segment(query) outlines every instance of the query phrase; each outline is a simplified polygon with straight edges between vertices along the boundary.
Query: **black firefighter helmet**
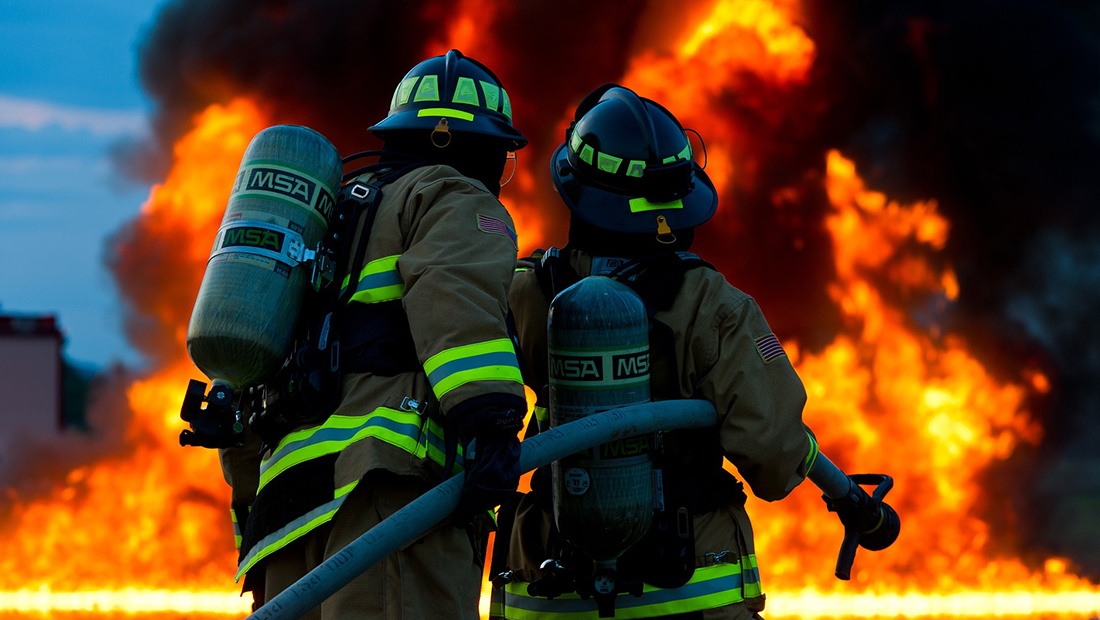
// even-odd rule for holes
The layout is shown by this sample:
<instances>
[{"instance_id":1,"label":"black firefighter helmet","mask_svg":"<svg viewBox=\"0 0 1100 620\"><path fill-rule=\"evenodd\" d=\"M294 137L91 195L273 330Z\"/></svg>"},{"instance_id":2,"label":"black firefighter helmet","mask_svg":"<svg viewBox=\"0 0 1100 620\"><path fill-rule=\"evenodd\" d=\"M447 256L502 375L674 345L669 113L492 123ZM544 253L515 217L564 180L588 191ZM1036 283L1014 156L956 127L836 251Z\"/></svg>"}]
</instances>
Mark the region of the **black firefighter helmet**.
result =
<instances>
[{"instance_id":1,"label":"black firefighter helmet","mask_svg":"<svg viewBox=\"0 0 1100 620\"><path fill-rule=\"evenodd\" d=\"M660 233L691 229L708 220L717 208L717 194L710 180L693 158L689 140L679 121L664 107L621 86L607 84L590 93L579 105L573 122L566 133L566 141L557 148L551 160L552 175L559 194L575 216L594 227L620 233Z\"/></svg>"},{"instance_id":2,"label":"black firefighter helmet","mask_svg":"<svg viewBox=\"0 0 1100 620\"><path fill-rule=\"evenodd\" d=\"M367 129L384 140L387 132L402 130L418 130L433 131L441 124L450 131L500 139L508 150L518 150L529 142L512 124L512 113L510 100L499 79L483 64L452 49L444 55L427 59L414 66L399 83L393 95L387 117Z\"/></svg>"}]
</instances>

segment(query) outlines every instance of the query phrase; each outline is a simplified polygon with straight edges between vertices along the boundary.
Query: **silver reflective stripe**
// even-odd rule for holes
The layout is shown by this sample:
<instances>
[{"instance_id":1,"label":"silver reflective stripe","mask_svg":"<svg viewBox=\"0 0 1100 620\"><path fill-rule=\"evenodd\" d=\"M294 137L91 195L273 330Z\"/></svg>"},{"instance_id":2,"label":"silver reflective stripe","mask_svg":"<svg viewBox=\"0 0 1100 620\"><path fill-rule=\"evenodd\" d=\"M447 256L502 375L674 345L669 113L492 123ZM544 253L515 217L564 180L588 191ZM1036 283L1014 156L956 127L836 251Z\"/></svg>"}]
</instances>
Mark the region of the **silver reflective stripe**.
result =
<instances>
[{"instance_id":1,"label":"silver reflective stripe","mask_svg":"<svg viewBox=\"0 0 1100 620\"><path fill-rule=\"evenodd\" d=\"M432 371L428 376L429 381L434 385L438 384L445 378L453 374L464 371L478 369L491 366L508 366L513 367L518 365L516 355L512 352L491 352L454 360L443 364Z\"/></svg>"},{"instance_id":2,"label":"silver reflective stripe","mask_svg":"<svg viewBox=\"0 0 1100 620\"><path fill-rule=\"evenodd\" d=\"M364 277L360 280L356 289L357 292L388 286L404 284L399 274L396 270L392 270L368 275Z\"/></svg>"},{"instance_id":3,"label":"silver reflective stripe","mask_svg":"<svg viewBox=\"0 0 1100 620\"><path fill-rule=\"evenodd\" d=\"M304 515L292 521L282 528L270 534L259 541L252 547L239 564L235 579L238 580L258 561L299 538L323 523L330 521L347 496L346 493L310 511Z\"/></svg>"},{"instance_id":4,"label":"silver reflective stripe","mask_svg":"<svg viewBox=\"0 0 1100 620\"><path fill-rule=\"evenodd\" d=\"M722 575L670 589L647 589L640 598L625 593L616 598L616 618L643 618L652 616L648 610L639 608L675 603L703 597L711 597L727 591L733 597L723 600L700 601L704 606L684 605L683 609L677 609L679 613L711 608L743 600L741 596L742 578L739 573ZM549 599L527 596L513 590L512 585L526 590L527 583L516 583L507 585L504 596L505 607L556 617L565 614L592 614L593 619L598 612L596 602L592 599L567 598L571 595ZM697 569L698 573L708 569Z\"/></svg>"}]
</instances>

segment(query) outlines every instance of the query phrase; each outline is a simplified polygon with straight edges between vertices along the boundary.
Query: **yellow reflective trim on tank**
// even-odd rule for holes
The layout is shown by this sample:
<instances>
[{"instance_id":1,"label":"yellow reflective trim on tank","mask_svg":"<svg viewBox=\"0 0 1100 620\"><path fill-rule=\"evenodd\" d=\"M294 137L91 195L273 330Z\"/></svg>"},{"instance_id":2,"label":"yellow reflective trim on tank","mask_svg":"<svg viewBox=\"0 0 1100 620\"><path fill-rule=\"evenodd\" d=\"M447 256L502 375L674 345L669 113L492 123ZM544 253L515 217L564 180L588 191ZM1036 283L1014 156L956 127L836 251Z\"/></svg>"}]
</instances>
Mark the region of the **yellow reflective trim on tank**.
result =
<instances>
[{"instance_id":1,"label":"yellow reflective trim on tank","mask_svg":"<svg viewBox=\"0 0 1100 620\"><path fill-rule=\"evenodd\" d=\"M613 174L617 173L618 170L622 163L623 159L618 157L613 156L606 153L600 152L597 157L597 167L601 170Z\"/></svg>"},{"instance_id":2,"label":"yellow reflective trim on tank","mask_svg":"<svg viewBox=\"0 0 1100 620\"><path fill-rule=\"evenodd\" d=\"M480 81L485 101L485 107L496 112L500 102L500 87L492 83L484 81Z\"/></svg>"},{"instance_id":3,"label":"yellow reflective trim on tank","mask_svg":"<svg viewBox=\"0 0 1100 620\"><path fill-rule=\"evenodd\" d=\"M399 85L395 92L396 102L397 105L405 105L409 100L413 87L419 78L417 77L411 77L403 80Z\"/></svg>"},{"instance_id":4,"label":"yellow reflective trim on tank","mask_svg":"<svg viewBox=\"0 0 1100 620\"><path fill-rule=\"evenodd\" d=\"M683 204L681 200L677 200L665 203L658 203L652 202L644 197L640 197L629 200L630 211L634 213L658 210L683 209Z\"/></svg>"},{"instance_id":5,"label":"yellow reflective trim on tank","mask_svg":"<svg viewBox=\"0 0 1100 620\"><path fill-rule=\"evenodd\" d=\"M422 117L437 116L455 118L467 121L474 121L474 116L472 113L445 108L426 108L418 111L417 116Z\"/></svg>"},{"instance_id":6,"label":"yellow reflective trim on tank","mask_svg":"<svg viewBox=\"0 0 1100 620\"><path fill-rule=\"evenodd\" d=\"M583 161L591 165L593 164L593 160L594 150L590 145L584 144L579 154L579 158Z\"/></svg>"},{"instance_id":7,"label":"yellow reflective trim on tank","mask_svg":"<svg viewBox=\"0 0 1100 620\"><path fill-rule=\"evenodd\" d=\"M452 103L458 103L480 107L480 100L477 93L477 88L473 79L468 77L459 77L456 84L455 92L452 98Z\"/></svg>"},{"instance_id":8,"label":"yellow reflective trim on tank","mask_svg":"<svg viewBox=\"0 0 1100 620\"><path fill-rule=\"evenodd\" d=\"M646 165L646 161L636 160L630 160L627 167L626 176L640 178L643 176Z\"/></svg>"},{"instance_id":9,"label":"yellow reflective trim on tank","mask_svg":"<svg viewBox=\"0 0 1100 620\"><path fill-rule=\"evenodd\" d=\"M510 121L512 118L512 110L509 97L506 91L501 87L501 94L503 102L503 107L502 112Z\"/></svg>"},{"instance_id":10,"label":"yellow reflective trim on tank","mask_svg":"<svg viewBox=\"0 0 1100 620\"><path fill-rule=\"evenodd\" d=\"M663 589L645 585L639 598L625 592L616 598L615 620L634 620L667 616L711 609L744 601L741 584L742 580L741 567L737 562L697 568L688 583L678 588ZM504 586L500 614L511 620L600 620L594 598L582 599L575 593L564 594L553 599L536 598L526 594L527 583L513 582Z\"/></svg>"},{"instance_id":11,"label":"yellow reflective trim on tank","mask_svg":"<svg viewBox=\"0 0 1100 620\"><path fill-rule=\"evenodd\" d=\"M421 78L420 83L413 98L413 102L432 101L440 101L440 96L438 86L438 76L432 75L426 75Z\"/></svg>"}]
</instances>

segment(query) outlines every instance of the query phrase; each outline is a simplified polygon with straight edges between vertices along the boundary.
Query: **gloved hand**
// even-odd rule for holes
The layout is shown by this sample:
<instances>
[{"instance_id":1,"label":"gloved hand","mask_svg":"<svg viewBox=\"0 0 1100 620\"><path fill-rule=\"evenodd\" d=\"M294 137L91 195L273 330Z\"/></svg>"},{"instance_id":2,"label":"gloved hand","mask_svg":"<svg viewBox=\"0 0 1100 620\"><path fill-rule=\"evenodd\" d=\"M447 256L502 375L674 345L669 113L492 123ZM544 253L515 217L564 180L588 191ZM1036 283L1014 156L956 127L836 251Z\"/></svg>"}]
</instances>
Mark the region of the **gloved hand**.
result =
<instances>
[{"instance_id":1,"label":"gloved hand","mask_svg":"<svg viewBox=\"0 0 1100 620\"><path fill-rule=\"evenodd\" d=\"M830 511L836 512L846 530L850 530L859 535L859 545L870 550L881 550L891 545L897 537L900 527L900 521L895 511L879 497L872 497L859 484L864 483L873 483L867 475L848 476L852 481L849 493L844 497L833 499L823 497Z\"/></svg>"},{"instance_id":2,"label":"gloved hand","mask_svg":"<svg viewBox=\"0 0 1100 620\"><path fill-rule=\"evenodd\" d=\"M511 395L493 395L492 399L478 398L476 403L462 403L448 414L449 418L457 414L456 424L460 443L464 448L464 460L465 480L458 507L454 515L455 522L461 524L468 522L474 516L498 505L516 490L520 475L520 444L517 434L522 427L525 402Z\"/></svg>"}]
</instances>

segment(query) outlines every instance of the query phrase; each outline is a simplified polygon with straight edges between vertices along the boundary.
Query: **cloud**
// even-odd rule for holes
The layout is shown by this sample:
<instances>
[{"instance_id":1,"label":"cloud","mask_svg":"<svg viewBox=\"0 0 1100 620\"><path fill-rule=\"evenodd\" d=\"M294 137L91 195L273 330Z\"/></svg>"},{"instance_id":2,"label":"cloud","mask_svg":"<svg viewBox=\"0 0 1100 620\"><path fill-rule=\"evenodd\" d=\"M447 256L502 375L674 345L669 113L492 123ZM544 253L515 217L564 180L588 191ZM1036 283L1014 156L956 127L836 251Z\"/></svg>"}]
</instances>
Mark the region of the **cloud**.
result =
<instances>
[{"instance_id":1,"label":"cloud","mask_svg":"<svg viewBox=\"0 0 1100 620\"><path fill-rule=\"evenodd\" d=\"M144 113L136 110L109 110L68 106L45 101L19 98L0 94L0 128L17 128L32 131L37 131L50 126L56 126L68 131L87 131L95 135L108 136L145 135L148 131L148 124Z\"/></svg>"}]
</instances>

